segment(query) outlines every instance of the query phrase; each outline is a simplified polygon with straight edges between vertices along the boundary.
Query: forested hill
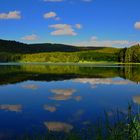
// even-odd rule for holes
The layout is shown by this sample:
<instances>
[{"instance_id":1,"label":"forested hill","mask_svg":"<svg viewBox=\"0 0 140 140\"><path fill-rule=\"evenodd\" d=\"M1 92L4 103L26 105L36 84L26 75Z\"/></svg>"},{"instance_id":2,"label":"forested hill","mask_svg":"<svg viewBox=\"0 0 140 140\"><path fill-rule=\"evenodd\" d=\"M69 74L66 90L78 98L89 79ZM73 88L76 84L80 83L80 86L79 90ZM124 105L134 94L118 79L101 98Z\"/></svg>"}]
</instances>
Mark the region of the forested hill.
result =
<instances>
[{"instance_id":1,"label":"forested hill","mask_svg":"<svg viewBox=\"0 0 140 140\"><path fill-rule=\"evenodd\" d=\"M4 52L17 53L32 53L49 52L74 52L81 51L102 49L105 47L77 47L68 45L60 44L53 44L49 43L39 44L26 44L14 41L6 40L4 40L0 39L0 52Z\"/></svg>"},{"instance_id":2,"label":"forested hill","mask_svg":"<svg viewBox=\"0 0 140 140\"><path fill-rule=\"evenodd\" d=\"M61 44L53 44L49 43L39 44L26 44L14 41L0 40L0 62L72 62L76 63L83 62L113 62L132 63L140 63L140 45L138 44L134 46L127 48L123 48L103 47L79 47Z\"/></svg>"}]
</instances>

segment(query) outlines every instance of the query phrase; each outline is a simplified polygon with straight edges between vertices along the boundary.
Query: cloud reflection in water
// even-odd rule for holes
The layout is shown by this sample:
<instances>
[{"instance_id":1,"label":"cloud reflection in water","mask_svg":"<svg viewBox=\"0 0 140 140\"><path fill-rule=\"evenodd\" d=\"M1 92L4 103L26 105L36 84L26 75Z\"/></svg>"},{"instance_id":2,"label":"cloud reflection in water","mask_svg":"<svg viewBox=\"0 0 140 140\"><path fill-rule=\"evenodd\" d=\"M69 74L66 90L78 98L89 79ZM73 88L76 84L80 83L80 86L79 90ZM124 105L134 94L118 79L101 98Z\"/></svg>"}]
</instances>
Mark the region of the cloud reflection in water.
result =
<instances>
[{"instance_id":1,"label":"cloud reflection in water","mask_svg":"<svg viewBox=\"0 0 140 140\"><path fill-rule=\"evenodd\" d=\"M3 110L15 112L21 112L22 110L22 105L12 105L6 104L4 105L0 105L0 110Z\"/></svg>"},{"instance_id":2,"label":"cloud reflection in water","mask_svg":"<svg viewBox=\"0 0 140 140\"><path fill-rule=\"evenodd\" d=\"M77 91L74 89L54 89L50 91L55 94L53 97L49 97L49 99L56 100L68 100L72 98L72 95Z\"/></svg>"},{"instance_id":3,"label":"cloud reflection in water","mask_svg":"<svg viewBox=\"0 0 140 140\"><path fill-rule=\"evenodd\" d=\"M70 124L62 122L44 122L44 124L48 129L49 131L60 132L70 132L73 128L74 127Z\"/></svg>"}]
</instances>

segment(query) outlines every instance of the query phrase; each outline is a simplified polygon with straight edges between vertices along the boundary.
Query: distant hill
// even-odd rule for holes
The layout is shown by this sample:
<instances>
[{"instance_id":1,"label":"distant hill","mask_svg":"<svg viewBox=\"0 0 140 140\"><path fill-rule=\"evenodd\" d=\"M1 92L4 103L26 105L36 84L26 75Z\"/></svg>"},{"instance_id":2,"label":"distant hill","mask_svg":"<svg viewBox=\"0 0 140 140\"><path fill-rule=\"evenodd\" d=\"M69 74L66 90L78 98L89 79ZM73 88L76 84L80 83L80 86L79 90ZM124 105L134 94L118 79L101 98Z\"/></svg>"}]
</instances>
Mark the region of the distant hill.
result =
<instances>
[{"instance_id":1,"label":"distant hill","mask_svg":"<svg viewBox=\"0 0 140 140\"><path fill-rule=\"evenodd\" d=\"M53 44L49 43L35 44L27 44L14 41L4 40L0 40L0 62L56 62L72 62L76 63L83 62L112 62L131 63L140 63L140 45L138 44L133 46L129 48L123 48L103 47L85 47L73 46L61 44Z\"/></svg>"},{"instance_id":2,"label":"distant hill","mask_svg":"<svg viewBox=\"0 0 140 140\"><path fill-rule=\"evenodd\" d=\"M49 43L35 44L27 44L14 41L6 40L4 40L0 39L0 52L4 52L21 53L31 53L48 52L75 52L79 51L94 50L99 50L105 48L103 47L79 47L67 45L61 44L53 44Z\"/></svg>"}]
</instances>

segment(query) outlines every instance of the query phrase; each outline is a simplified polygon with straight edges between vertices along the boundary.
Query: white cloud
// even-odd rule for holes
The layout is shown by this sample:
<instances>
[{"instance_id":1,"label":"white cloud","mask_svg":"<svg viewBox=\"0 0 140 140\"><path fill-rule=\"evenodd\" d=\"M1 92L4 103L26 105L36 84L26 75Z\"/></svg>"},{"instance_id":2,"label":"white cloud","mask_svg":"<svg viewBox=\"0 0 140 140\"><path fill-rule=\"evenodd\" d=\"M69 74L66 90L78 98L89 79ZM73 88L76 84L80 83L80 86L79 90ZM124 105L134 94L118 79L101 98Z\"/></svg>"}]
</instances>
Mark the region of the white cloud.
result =
<instances>
[{"instance_id":1,"label":"white cloud","mask_svg":"<svg viewBox=\"0 0 140 140\"><path fill-rule=\"evenodd\" d=\"M28 35L21 38L23 40L30 41L34 41L38 39L38 36L35 34L31 34L33 35Z\"/></svg>"},{"instance_id":2,"label":"white cloud","mask_svg":"<svg viewBox=\"0 0 140 140\"><path fill-rule=\"evenodd\" d=\"M134 26L135 28L140 30L140 21L136 22Z\"/></svg>"},{"instance_id":3,"label":"white cloud","mask_svg":"<svg viewBox=\"0 0 140 140\"><path fill-rule=\"evenodd\" d=\"M82 27L82 25L80 24L75 24L75 26L77 29L81 29Z\"/></svg>"},{"instance_id":4,"label":"white cloud","mask_svg":"<svg viewBox=\"0 0 140 140\"><path fill-rule=\"evenodd\" d=\"M44 16L45 19L51 19L60 20L60 19L55 12L51 11L52 12L45 13Z\"/></svg>"},{"instance_id":5,"label":"white cloud","mask_svg":"<svg viewBox=\"0 0 140 140\"><path fill-rule=\"evenodd\" d=\"M54 18L58 15L54 12L48 12L50 13L46 13L44 14L44 18L48 19L49 18Z\"/></svg>"},{"instance_id":6,"label":"white cloud","mask_svg":"<svg viewBox=\"0 0 140 140\"><path fill-rule=\"evenodd\" d=\"M21 19L21 12L19 11L11 11L7 13L0 13L0 19Z\"/></svg>"},{"instance_id":7,"label":"white cloud","mask_svg":"<svg viewBox=\"0 0 140 140\"><path fill-rule=\"evenodd\" d=\"M109 47L113 46L113 47L117 46L115 47L123 46L127 46L131 43L129 41L125 40L91 40L89 41L85 41L78 43L77 44L77 45L84 46L99 46L103 47L101 46Z\"/></svg>"},{"instance_id":8,"label":"white cloud","mask_svg":"<svg viewBox=\"0 0 140 140\"><path fill-rule=\"evenodd\" d=\"M66 36L64 35L69 36L76 36L77 34L74 29L73 29L71 25L67 24L53 24L55 25L50 25L49 28L53 28L54 30L55 31L51 32L51 35L60 36Z\"/></svg>"},{"instance_id":9,"label":"white cloud","mask_svg":"<svg viewBox=\"0 0 140 140\"><path fill-rule=\"evenodd\" d=\"M58 29L62 29L71 28L71 25L65 24L56 24L48 26L51 28Z\"/></svg>"},{"instance_id":10,"label":"white cloud","mask_svg":"<svg viewBox=\"0 0 140 140\"><path fill-rule=\"evenodd\" d=\"M95 36L92 37L88 40L82 41L74 44L72 45L85 46L95 46L104 47L102 46L107 47L125 47L132 46L139 43L138 41L134 41L124 40L97 40L99 39Z\"/></svg>"},{"instance_id":11,"label":"white cloud","mask_svg":"<svg viewBox=\"0 0 140 140\"><path fill-rule=\"evenodd\" d=\"M84 41L77 43L76 43L72 45L85 46L90 46L105 47L125 47L132 46L136 44L139 44L139 42L135 41L121 40L86 40L88 41Z\"/></svg>"}]
</instances>

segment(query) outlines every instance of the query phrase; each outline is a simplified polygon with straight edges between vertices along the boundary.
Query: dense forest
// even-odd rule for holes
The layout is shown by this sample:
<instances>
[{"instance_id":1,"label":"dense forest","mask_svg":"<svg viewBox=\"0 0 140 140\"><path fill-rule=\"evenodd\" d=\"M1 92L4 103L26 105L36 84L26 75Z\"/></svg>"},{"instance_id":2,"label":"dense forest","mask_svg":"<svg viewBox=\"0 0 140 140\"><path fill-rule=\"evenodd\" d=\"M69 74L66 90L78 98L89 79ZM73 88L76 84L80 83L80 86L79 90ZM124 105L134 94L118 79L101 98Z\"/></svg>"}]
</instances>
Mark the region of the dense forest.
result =
<instances>
[{"instance_id":1,"label":"dense forest","mask_svg":"<svg viewBox=\"0 0 140 140\"><path fill-rule=\"evenodd\" d=\"M130 62L139 63L140 61L140 45L138 44L129 48L124 48L120 50L119 55L118 54L119 60L117 61L121 62L126 63L132 63Z\"/></svg>"},{"instance_id":2,"label":"dense forest","mask_svg":"<svg viewBox=\"0 0 140 140\"><path fill-rule=\"evenodd\" d=\"M42 44L26 44L14 41L0 40L0 62L75 62L73 63L80 62L112 62L131 63L139 63L140 61L140 46L138 45L133 46L129 48L125 48L119 49L120 48L102 47L82 47L74 46L59 44L52 44L48 43Z\"/></svg>"},{"instance_id":3,"label":"dense forest","mask_svg":"<svg viewBox=\"0 0 140 140\"><path fill-rule=\"evenodd\" d=\"M101 49L105 47L83 47L73 46L61 44L53 44L49 43L35 44L27 44L14 41L6 40L4 40L0 39L0 52L18 53L33 53L50 52L72 52L83 51L92 50Z\"/></svg>"}]
</instances>

